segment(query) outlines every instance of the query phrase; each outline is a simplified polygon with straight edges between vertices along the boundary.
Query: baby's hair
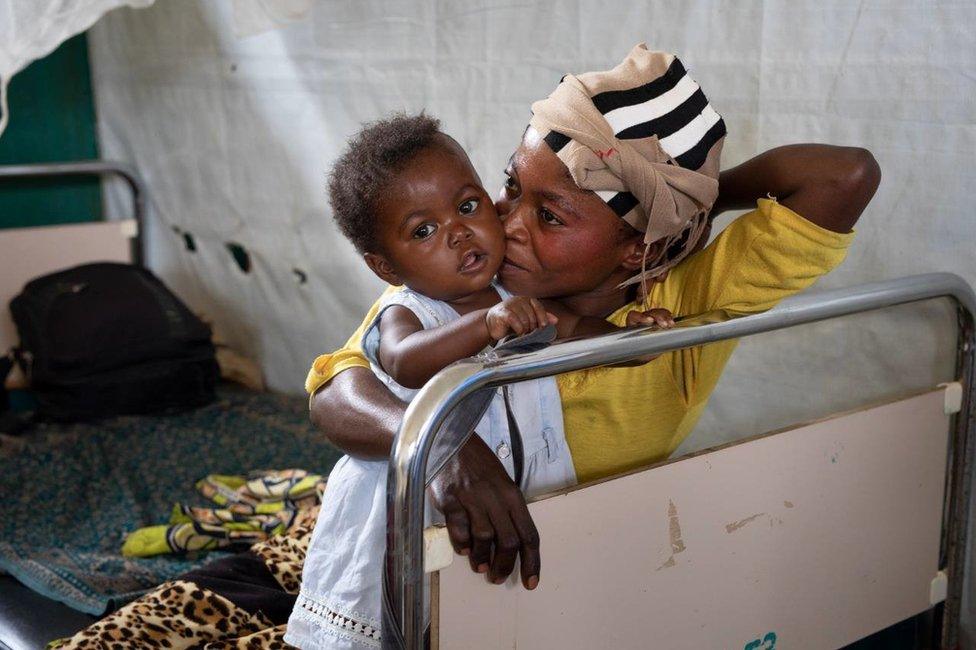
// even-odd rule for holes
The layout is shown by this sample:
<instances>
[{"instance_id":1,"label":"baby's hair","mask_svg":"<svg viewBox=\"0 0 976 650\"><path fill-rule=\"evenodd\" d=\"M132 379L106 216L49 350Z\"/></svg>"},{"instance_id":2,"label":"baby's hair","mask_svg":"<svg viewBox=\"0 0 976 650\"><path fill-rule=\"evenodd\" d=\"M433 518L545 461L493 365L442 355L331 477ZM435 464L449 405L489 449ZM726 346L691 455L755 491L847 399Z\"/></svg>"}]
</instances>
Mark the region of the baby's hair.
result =
<instances>
[{"instance_id":1,"label":"baby's hair","mask_svg":"<svg viewBox=\"0 0 976 650\"><path fill-rule=\"evenodd\" d=\"M434 144L439 133L440 121L421 112L418 116L398 113L388 118L369 123L348 141L348 146L335 164L329 178L329 197L335 220L343 233L361 253L377 251L375 205L380 192L389 182L391 178L419 153Z\"/></svg>"}]
</instances>

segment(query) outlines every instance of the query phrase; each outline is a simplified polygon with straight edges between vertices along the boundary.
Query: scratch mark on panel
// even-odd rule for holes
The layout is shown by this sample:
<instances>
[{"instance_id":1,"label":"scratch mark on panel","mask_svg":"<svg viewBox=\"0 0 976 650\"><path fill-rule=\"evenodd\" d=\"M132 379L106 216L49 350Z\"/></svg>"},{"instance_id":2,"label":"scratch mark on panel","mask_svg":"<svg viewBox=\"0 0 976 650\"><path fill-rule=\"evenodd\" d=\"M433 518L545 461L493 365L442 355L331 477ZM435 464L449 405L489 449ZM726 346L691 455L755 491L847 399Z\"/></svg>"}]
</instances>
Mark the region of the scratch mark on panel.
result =
<instances>
[{"instance_id":1,"label":"scratch mark on panel","mask_svg":"<svg viewBox=\"0 0 976 650\"><path fill-rule=\"evenodd\" d=\"M676 566L675 555L684 551L686 548L681 536L681 531L677 508L671 499L669 499L668 515L669 519L669 533L671 548L672 552L668 560L661 565L655 570L659 571L662 569Z\"/></svg>"},{"instance_id":2,"label":"scratch mark on panel","mask_svg":"<svg viewBox=\"0 0 976 650\"><path fill-rule=\"evenodd\" d=\"M669 500L669 507L668 511L669 519L669 531L672 551L675 555L685 550L685 546L681 536L681 532L677 509L673 501Z\"/></svg>"},{"instance_id":3,"label":"scratch mark on panel","mask_svg":"<svg viewBox=\"0 0 976 650\"><path fill-rule=\"evenodd\" d=\"M676 564L673 553L667 561L658 567L655 571L659 571L666 568L670 568L675 566Z\"/></svg>"},{"instance_id":4,"label":"scratch mark on panel","mask_svg":"<svg viewBox=\"0 0 976 650\"><path fill-rule=\"evenodd\" d=\"M741 520L727 524L725 525L726 532L730 534L736 531L745 526L753 521L757 518L766 514L767 513L758 513L751 516Z\"/></svg>"}]
</instances>

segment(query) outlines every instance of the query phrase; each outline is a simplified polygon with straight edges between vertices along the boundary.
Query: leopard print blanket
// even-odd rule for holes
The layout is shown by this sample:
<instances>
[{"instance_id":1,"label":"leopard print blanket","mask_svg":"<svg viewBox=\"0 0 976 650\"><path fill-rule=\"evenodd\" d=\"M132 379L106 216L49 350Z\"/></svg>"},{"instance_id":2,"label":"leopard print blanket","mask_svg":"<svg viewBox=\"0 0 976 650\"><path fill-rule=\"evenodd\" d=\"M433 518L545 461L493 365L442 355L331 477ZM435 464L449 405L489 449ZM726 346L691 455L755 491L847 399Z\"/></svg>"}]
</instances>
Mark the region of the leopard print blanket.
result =
<instances>
[{"instance_id":1,"label":"leopard print blanket","mask_svg":"<svg viewBox=\"0 0 976 650\"><path fill-rule=\"evenodd\" d=\"M220 650L272 650L292 647L283 641L286 625L274 626L262 613L251 614L220 595L189 582L176 579L165 583L153 591L130 603L70 638L54 641L47 647L62 650L89 650L109 648L152 648ZM300 512L290 528L284 533L252 546L251 551L261 558L285 592L298 594L304 561L319 509L315 507Z\"/></svg>"}]
</instances>

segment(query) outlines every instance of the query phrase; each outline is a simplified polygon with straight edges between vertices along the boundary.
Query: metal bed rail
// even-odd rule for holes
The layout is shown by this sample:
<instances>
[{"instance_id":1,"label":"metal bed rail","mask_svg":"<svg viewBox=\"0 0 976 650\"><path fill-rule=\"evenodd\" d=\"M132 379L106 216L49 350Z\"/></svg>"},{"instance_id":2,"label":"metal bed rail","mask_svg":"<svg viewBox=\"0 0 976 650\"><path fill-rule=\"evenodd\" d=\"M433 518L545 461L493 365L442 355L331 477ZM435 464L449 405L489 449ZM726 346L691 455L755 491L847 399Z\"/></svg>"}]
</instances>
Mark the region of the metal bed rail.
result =
<instances>
[{"instance_id":1,"label":"metal bed rail","mask_svg":"<svg viewBox=\"0 0 976 650\"><path fill-rule=\"evenodd\" d=\"M133 201L133 216L136 221L138 230L133 242L132 257L135 264L142 265L144 256L145 219L147 200L147 194L145 182L134 166L122 162L101 160L85 161L0 165L0 179L32 178L58 176L71 176L86 175L107 176L116 175L125 180L132 193Z\"/></svg>"},{"instance_id":2,"label":"metal bed rail","mask_svg":"<svg viewBox=\"0 0 976 650\"><path fill-rule=\"evenodd\" d=\"M932 273L795 296L766 312L738 317L729 315L690 320L671 330L655 331L644 327L581 340L563 342L535 352L458 362L438 373L408 406L391 452L388 487L388 540L384 571L383 645L387 648L423 649L425 637L423 551L424 493L428 477L463 444L482 409L485 393L505 384L627 361L638 358L908 303L946 297L954 300L958 320L956 373L964 389L962 407L952 423L940 564L947 571L949 582L942 627L942 647L953 648L957 645L965 562L974 422L974 365L976 361L976 294L967 282L953 273Z\"/></svg>"}]
</instances>

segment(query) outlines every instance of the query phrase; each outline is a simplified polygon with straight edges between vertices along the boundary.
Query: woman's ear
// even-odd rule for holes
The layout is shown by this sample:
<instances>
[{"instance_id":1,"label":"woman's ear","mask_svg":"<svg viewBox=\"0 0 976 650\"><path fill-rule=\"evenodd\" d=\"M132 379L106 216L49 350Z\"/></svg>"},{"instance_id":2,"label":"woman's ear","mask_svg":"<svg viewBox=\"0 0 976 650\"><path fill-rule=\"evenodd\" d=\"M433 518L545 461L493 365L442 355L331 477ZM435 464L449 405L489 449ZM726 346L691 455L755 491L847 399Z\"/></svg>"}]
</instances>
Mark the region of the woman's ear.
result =
<instances>
[{"instance_id":1,"label":"woman's ear","mask_svg":"<svg viewBox=\"0 0 976 650\"><path fill-rule=\"evenodd\" d=\"M633 272L637 272L641 270L645 257L645 253L647 259L652 259L659 255L664 245L663 239L654 242L648 246L643 242L643 234L640 234L624 244L624 257L621 264L627 270Z\"/></svg>"},{"instance_id":2,"label":"woman's ear","mask_svg":"<svg viewBox=\"0 0 976 650\"><path fill-rule=\"evenodd\" d=\"M648 246L644 243L642 234L636 240L627 244L628 248L625 252L625 257L621 265L632 273L639 273L642 267L644 258L646 254L647 259L652 259L659 255L665 244L663 239L657 241ZM646 280L651 283L658 283L663 282L667 277L670 270L665 270ZM646 285L642 282L638 291L640 301L644 300L643 289Z\"/></svg>"},{"instance_id":3,"label":"woman's ear","mask_svg":"<svg viewBox=\"0 0 976 650\"><path fill-rule=\"evenodd\" d=\"M390 263L383 255L375 253L364 253L364 260L371 270L382 280L397 287L403 283Z\"/></svg>"}]
</instances>

